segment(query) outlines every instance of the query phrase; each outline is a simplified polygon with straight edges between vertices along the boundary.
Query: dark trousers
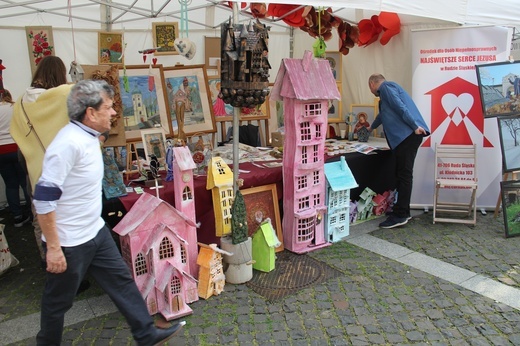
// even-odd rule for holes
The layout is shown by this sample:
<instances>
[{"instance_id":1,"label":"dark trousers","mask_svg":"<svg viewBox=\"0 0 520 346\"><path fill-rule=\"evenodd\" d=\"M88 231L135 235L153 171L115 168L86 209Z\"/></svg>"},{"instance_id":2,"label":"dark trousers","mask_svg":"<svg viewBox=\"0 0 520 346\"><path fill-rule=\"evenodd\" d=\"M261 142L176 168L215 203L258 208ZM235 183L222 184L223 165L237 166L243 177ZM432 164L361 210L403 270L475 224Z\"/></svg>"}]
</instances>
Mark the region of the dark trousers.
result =
<instances>
[{"instance_id":1,"label":"dark trousers","mask_svg":"<svg viewBox=\"0 0 520 346\"><path fill-rule=\"evenodd\" d=\"M104 226L98 233L95 238L81 245L73 247L62 247L67 263L67 269L64 273L58 274L47 273L47 278L42 299L41 318L41 329L37 335L37 345L60 345L63 331L65 313L71 308L79 285L87 272L92 276L109 296L126 319L131 328L131 332L139 345L148 345L155 332L154 322L148 311L145 303L132 277L128 267L122 258L110 233L108 227Z\"/></svg>"},{"instance_id":2,"label":"dark trousers","mask_svg":"<svg viewBox=\"0 0 520 346\"><path fill-rule=\"evenodd\" d=\"M422 142L423 136L413 133L409 136L393 150L396 161L396 168L395 172L396 180L397 200L393 208L393 213L398 217L406 217L410 216L410 203L413 181L413 171L414 163L418 149Z\"/></svg>"},{"instance_id":3,"label":"dark trousers","mask_svg":"<svg viewBox=\"0 0 520 346\"><path fill-rule=\"evenodd\" d=\"M20 203L20 187L22 188L27 205L30 203L30 198L27 189L26 175L21 166L18 160L18 155L16 151L12 153L0 154L0 174L4 180L6 192L6 198L9 205L9 208L14 217L21 217L23 212Z\"/></svg>"}]
</instances>

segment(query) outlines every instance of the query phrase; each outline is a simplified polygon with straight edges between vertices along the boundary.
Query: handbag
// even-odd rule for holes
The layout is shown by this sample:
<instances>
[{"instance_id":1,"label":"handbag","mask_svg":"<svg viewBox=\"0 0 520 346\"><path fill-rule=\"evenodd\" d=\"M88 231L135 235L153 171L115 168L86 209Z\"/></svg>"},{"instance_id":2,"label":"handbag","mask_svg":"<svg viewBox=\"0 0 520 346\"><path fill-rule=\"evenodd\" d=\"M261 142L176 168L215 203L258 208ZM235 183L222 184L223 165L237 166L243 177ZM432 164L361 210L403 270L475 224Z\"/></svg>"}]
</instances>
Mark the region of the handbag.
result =
<instances>
[{"instance_id":1,"label":"handbag","mask_svg":"<svg viewBox=\"0 0 520 346\"><path fill-rule=\"evenodd\" d=\"M4 274L8 269L15 266L19 264L19 262L13 254L11 254L6 237L4 232L5 226L4 224L0 224L0 275Z\"/></svg>"}]
</instances>

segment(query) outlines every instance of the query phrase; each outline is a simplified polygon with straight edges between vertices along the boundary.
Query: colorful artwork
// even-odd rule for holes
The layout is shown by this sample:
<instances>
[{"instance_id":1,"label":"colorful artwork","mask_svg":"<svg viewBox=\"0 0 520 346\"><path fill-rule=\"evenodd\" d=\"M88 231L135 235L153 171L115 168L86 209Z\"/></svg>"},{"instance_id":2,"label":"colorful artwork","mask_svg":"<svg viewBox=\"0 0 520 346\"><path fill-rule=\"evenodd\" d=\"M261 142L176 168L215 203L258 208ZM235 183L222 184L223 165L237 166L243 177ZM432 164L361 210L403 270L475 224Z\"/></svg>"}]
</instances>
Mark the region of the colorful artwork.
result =
<instances>
[{"instance_id":1,"label":"colorful artwork","mask_svg":"<svg viewBox=\"0 0 520 346\"><path fill-rule=\"evenodd\" d=\"M210 93L211 95L212 105L215 117L224 116L233 116L233 107L229 104L224 103L224 101L220 98L218 96L220 92L220 87L221 81L219 77L209 77L208 82Z\"/></svg>"},{"instance_id":2,"label":"colorful artwork","mask_svg":"<svg viewBox=\"0 0 520 346\"><path fill-rule=\"evenodd\" d=\"M122 33L112 32L98 32L98 64L123 64L124 62L122 57L123 47L123 37Z\"/></svg>"},{"instance_id":3,"label":"colorful artwork","mask_svg":"<svg viewBox=\"0 0 520 346\"><path fill-rule=\"evenodd\" d=\"M179 29L177 22L162 22L158 23L152 23L153 27L153 36L154 46L159 49L153 54L158 55L174 55L179 54L176 50L174 44L175 39L178 38Z\"/></svg>"},{"instance_id":4,"label":"colorful artwork","mask_svg":"<svg viewBox=\"0 0 520 346\"><path fill-rule=\"evenodd\" d=\"M51 26L32 27L28 26L30 27L26 27L26 32L28 48L30 56L31 70L33 75L39 62L46 56L50 55L54 55L54 48L52 30Z\"/></svg>"}]
</instances>

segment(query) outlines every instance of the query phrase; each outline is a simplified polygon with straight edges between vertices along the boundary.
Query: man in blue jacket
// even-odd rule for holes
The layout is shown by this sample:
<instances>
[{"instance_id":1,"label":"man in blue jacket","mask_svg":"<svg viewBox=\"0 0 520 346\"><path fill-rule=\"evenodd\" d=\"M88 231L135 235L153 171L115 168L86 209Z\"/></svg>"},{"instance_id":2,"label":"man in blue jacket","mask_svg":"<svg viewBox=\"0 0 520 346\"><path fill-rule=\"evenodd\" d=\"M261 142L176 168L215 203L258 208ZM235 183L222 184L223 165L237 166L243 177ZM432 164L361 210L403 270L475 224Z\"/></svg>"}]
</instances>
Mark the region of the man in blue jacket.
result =
<instances>
[{"instance_id":1,"label":"man in blue jacket","mask_svg":"<svg viewBox=\"0 0 520 346\"><path fill-rule=\"evenodd\" d=\"M382 228L392 228L406 224L411 219L410 212L410 203L413 181L413 168L416 155L424 137L431 134L417 107L407 92L397 83L388 81L380 74L372 74L369 79L369 89L375 96L380 97L379 108L379 113L368 130L371 131L382 124L384 129L385 136L396 160L396 183L397 199L392 212L385 221L378 225Z\"/></svg>"}]
</instances>

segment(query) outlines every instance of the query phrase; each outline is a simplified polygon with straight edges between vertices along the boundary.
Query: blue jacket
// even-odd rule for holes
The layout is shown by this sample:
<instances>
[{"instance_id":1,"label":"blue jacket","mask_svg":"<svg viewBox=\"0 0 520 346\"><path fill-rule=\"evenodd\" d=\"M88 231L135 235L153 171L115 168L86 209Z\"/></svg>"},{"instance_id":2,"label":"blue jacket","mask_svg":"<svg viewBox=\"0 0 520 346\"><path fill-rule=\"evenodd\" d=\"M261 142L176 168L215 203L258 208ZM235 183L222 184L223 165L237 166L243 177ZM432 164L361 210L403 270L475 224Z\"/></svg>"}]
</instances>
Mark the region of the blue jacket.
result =
<instances>
[{"instance_id":1,"label":"blue jacket","mask_svg":"<svg viewBox=\"0 0 520 346\"><path fill-rule=\"evenodd\" d=\"M401 86L394 82L384 81L380 86L378 90L380 97L379 113L373 122L371 128L374 129L382 124L384 128L384 132L391 149L395 149L400 143L416 130L419 126L425 129L428 135L430 135L430 131L418 109L410 96Z\"/></svg>"}]
</instances>

